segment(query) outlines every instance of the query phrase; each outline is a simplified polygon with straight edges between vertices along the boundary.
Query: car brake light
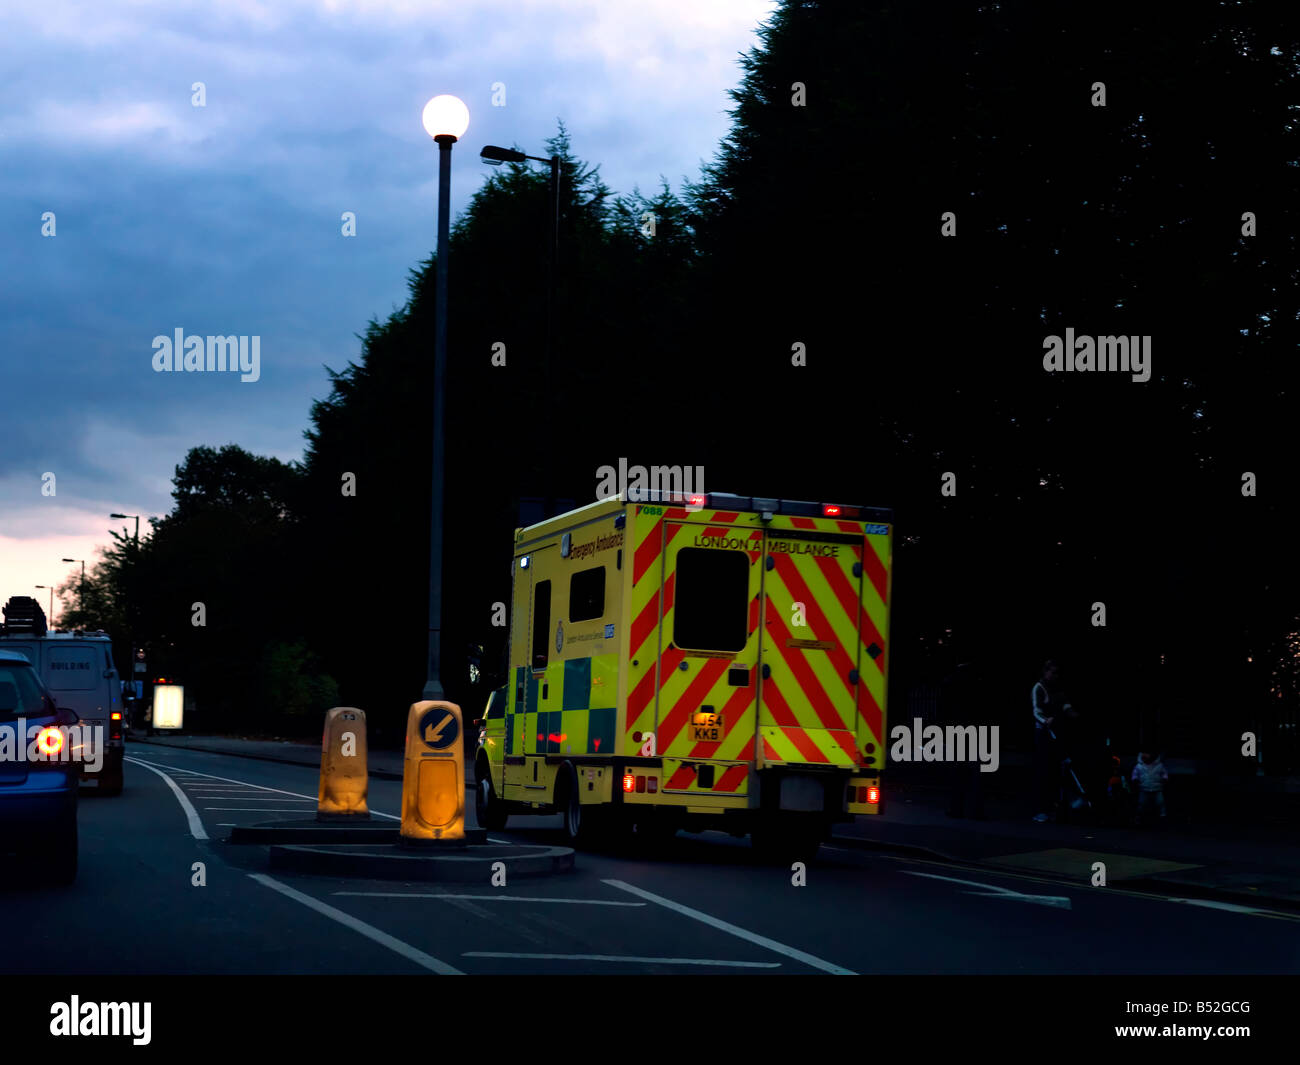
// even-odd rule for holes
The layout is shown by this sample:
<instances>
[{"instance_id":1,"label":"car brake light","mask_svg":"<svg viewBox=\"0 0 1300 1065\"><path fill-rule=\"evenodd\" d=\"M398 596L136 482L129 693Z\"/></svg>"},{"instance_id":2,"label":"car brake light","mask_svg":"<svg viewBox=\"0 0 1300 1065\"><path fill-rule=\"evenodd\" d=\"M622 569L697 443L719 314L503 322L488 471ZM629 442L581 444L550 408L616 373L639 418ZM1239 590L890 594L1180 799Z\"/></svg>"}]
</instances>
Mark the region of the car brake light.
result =
<instances>
[{"instance_id":1,"label":"car brake light","mask_svg":"<svg viewBox=\"0 0 1300 1065\"><path fill-rule=\"evenodd\" d=\"M61 751L64 745L64 735L55 727L47 726L40 731L37 736L37 746L39 751L46 756L55 756Z\"/></svg>"},{"instance_id":2,"label":"car brake light","mask_svg":"<svg viewBox=\"0 0 1300 1065\"><path fill-rule=\"evenodd\" d=\"M116 721L121 720L122 716L121 712L112 712L110 716L112 720Z\"/></svg>"},{"instance_id":3,"label":"car brake light","mask_svg":"<svg viewBox=\"0 0 1300 1065\"><path fill-rule=\"evenodd\" d=\"M875 786L869 786L867 789L867 802L870 804L875 804L879 803L880 794L879 787Z\"/></svg>"},{"instance_id":4,"label":"car brake light","mask_svg":"<svg viewBox=\"0 0 1300 1065\"><path fill-rule=\"evenodd\" d=\"M635 787L635 777L631 774L625 774L623 778L623 791L629 793L633 791Z\"/></svg>"}]
</instances>

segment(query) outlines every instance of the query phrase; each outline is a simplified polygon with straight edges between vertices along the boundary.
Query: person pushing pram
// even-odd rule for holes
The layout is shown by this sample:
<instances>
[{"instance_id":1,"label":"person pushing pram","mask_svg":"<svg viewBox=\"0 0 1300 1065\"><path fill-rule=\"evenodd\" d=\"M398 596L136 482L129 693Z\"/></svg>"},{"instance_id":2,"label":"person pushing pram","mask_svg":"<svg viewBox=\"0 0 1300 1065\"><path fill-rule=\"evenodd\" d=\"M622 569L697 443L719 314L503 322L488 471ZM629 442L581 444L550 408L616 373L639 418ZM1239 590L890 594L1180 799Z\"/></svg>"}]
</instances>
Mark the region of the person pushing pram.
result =
<instances>
[{"instance_id":1,"label":"person pushing pram","mask_svg":"<svg viewBox=\"0 0 1300 1065\"><path fill-rule=\"evenodd\" d=\"M1032 819L1040 823L1052 820L1054 812L1058 820L1064 820L1067 808L1079 809L1090 805L1086 791L1073 767L1071 751L1077 748L1080 740L1077 724L1078 715L1066 698L1059 684L1059 667L1049 659L1044 665L1041 676L1032 689L1032 706L1035 732L1034 753L1036 803L1039 811Z\"/></svg>"}]
</instances>

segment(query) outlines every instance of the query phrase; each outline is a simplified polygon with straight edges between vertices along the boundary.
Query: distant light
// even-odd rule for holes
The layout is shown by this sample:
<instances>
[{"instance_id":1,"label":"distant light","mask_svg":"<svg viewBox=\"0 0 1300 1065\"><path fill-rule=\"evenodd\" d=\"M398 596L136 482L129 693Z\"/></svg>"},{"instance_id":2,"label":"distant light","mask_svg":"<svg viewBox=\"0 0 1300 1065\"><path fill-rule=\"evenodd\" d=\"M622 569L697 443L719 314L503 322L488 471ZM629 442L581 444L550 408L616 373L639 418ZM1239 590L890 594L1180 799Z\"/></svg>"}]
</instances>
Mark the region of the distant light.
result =
<instances>
[{"instance_id":1,"label":"distant light","mask_svg":"<svg viewBox=\"0 0 1300 1065\"><path fill-rule=\"evenodd\" d=\"M457 97L445 93L431 98L423 109L422 122L426 131L431 137L450 136L458 140L463 136L469 126L469 112L467 106Z\"/></svg>"},{"instance_id":2,"label":"distant light","mask_svg":"<svg viewBox=\"0 0 1300 1065\"><path fill-rule=\"evenodd\" d=\"M153 728L158 729L179 729L183 727L183 687L178 685L160 685L155 687L153 709Z\"/></svg>"}]
</instances>

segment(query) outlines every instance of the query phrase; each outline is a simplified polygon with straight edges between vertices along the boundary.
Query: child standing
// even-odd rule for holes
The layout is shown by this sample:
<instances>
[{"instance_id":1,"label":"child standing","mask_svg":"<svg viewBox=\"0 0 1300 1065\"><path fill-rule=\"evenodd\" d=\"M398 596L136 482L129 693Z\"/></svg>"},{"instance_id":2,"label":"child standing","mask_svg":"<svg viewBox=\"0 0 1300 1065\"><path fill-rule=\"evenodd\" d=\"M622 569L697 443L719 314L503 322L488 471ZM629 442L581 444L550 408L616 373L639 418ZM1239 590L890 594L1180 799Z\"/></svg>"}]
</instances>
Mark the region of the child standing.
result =
<instances>
[{"instance_id":1,"label":"child standing","mask_svg":"<svg viewBox=\"0 0 1300 1065\"><path fill-rule=\"evenodd\" d=\"M1132 779L1139 790L1138 817L1139 821L1154 807L1162 820L1166 817L1164 790L1168 779L1168 773L1158 754L1151 752L1141 752L1132 774Z\"/></svg>"}]
</instances>

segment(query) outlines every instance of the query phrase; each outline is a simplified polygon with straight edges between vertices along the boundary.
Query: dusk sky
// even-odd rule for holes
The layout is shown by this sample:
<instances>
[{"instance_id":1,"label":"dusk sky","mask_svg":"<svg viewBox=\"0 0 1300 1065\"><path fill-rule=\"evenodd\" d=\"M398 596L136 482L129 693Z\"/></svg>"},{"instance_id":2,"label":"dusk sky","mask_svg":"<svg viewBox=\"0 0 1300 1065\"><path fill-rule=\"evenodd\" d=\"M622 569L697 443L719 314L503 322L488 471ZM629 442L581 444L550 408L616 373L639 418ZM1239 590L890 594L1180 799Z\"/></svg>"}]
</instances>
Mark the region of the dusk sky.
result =
<instances>
[{"instance_id":1,"label":"dusk sky","mask_svg":"<svg viewBox=\"0 0 1300 1065\"><path fill-rule=\"evenodd\" d=\"M5 93L0 98L0 231L3 443L0 447L0 601L18 593L49 600L34 584L62 584L79 570L62 557L95 559L108 538L109 512L162 516L170 507L170 477L189 447L230 443L287 460L300 459L311 400L329 393L324 365L339 369L361 353L357 335L405 302L408 272L432 252L435 230L436 148L421 126L421 108L433 94L454 93L470 107L470 128L453 155L452 204L457 215L491 170L477 159L482 144L513 145L538 156L562 119L577 157L597 165L615 195L695 178L729 128L727 92L740 80L738 54L751 49L774 0L313 0L73 3L49 0L0 8ZM261 375L155 373L153 338L184 333L259 336ZM346 211L356 212L356 238L340 233ZM505 107L492 106L493 84L505 85ZM41 493L46 473L55 474L56 495ZM202 82L206 106L193 106L195 82Z\"/></svg>"}]
</instances>

